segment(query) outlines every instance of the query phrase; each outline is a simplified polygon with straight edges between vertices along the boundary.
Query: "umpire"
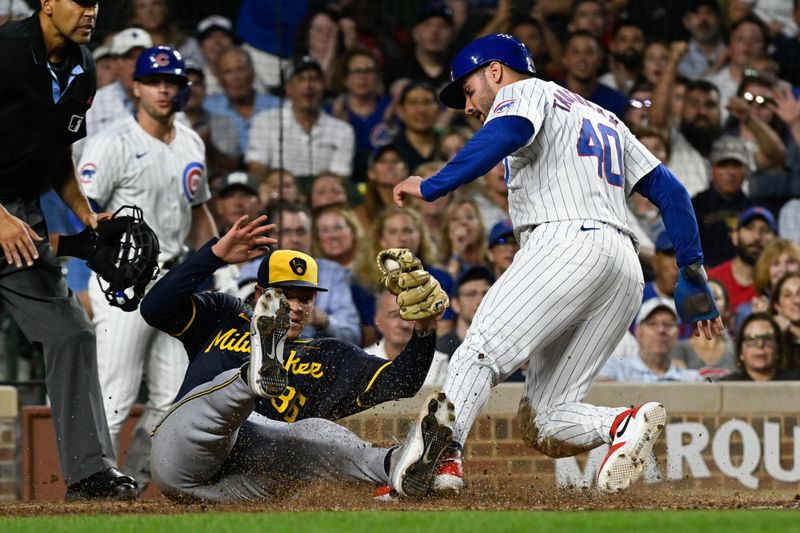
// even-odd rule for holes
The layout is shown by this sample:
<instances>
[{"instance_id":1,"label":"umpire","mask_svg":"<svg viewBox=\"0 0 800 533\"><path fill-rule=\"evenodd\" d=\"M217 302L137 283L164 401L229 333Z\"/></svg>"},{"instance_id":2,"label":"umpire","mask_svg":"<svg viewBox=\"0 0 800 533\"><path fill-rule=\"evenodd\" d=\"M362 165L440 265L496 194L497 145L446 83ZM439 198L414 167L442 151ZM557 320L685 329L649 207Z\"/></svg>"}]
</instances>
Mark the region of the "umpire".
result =
<instances>
[{"instance_id":1,"label":"umpire","mask_svg":"<svg viewBox=\"0 0 800 533\"><path fill-rule=\"evenodd\" d=\"M99 215L94 214L75 176L70 144L86 136L85 115L93 100L96 87L95 65L86 45L94 28L99 4L94 0L40 0L40 8L29 18L0 26L0 196L0 244L6 261L0 264L0 298L27 338L43 347L46 370L46 382L51 404L61 468L67 487L66 500L129 499L136 498L136 481L113 468L116 462L108 431L98 378L93 328L76 297L68 291L59 264L47 240L47 230L38 199L40 194L51 186L84 224L96 230Z\"/></svg>"}]
</instances>

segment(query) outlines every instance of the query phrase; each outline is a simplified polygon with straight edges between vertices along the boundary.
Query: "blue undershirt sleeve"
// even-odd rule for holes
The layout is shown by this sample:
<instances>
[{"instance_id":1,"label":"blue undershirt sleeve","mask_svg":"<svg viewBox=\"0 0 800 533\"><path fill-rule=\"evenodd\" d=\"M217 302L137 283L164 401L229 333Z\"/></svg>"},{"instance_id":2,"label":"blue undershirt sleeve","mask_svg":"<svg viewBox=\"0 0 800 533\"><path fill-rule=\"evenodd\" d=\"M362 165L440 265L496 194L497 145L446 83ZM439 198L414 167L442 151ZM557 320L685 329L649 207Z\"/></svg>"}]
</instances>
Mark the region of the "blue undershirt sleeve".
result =
<instances>
[{"instance_id":1,"label":"blue undershirt sleeve","mask_svg":"<svg viewBox=\"0 0 800 533\"><path fill-rule=\"evenodd\" d=\"M432 201L465 184L487 173L504 158L527 144L534 135L534 125L526 118L512 115L495 118L485 124L441 171L422 182L421 191L425 201Z\"/></svg>"},{"instance_id":2,"label":"blue undershirt sleeve","mask_svg":"<svg viewBox=\"0 0 800 533\"><path fill-rule=\"evenodd\" d=\"M681 268L703 261L703 255L697 222L688 192L669 169L661 164L639 180L632 190L647 198L661 210L661 215L668 235L675 249L677 264Z\"/></svg>"}]
</instances>

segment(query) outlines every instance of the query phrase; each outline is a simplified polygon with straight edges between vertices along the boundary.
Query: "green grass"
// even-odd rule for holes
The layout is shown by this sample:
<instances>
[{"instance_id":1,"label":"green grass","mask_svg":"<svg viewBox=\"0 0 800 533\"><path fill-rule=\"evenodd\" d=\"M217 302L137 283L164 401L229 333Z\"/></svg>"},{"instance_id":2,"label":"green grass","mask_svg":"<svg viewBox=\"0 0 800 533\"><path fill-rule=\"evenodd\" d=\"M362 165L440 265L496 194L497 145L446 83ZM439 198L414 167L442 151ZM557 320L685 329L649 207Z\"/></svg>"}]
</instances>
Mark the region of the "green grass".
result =
<instances>
[{"instance_id":1,"label":"green grass","mask_svg":"<svg viewBox=\"0 0 800 533\"><path fill-rule=\"evenodd\" d=\"M533 511L437 512L320 512L231 514L226 513L155 515L124 515L104 516L80 515L9 519L0 519L0 530L4 533L35 531L54 532L64 531L86 533L97 531L110 531L114 533L138 533L165 532L192 533L196 531L231 532L238 533L280 531L284 533L320 531L354 533L365 531L372 533L382 531L393 532L432 531L443 533L467 531L496 532L513 532L616 531L626 533L633 531L684 533L688 531L717 532L768 531L772 533L800 531L800 512L789 510L734 510L724 511L539 512Z\"/></svg>"}]
</instances>

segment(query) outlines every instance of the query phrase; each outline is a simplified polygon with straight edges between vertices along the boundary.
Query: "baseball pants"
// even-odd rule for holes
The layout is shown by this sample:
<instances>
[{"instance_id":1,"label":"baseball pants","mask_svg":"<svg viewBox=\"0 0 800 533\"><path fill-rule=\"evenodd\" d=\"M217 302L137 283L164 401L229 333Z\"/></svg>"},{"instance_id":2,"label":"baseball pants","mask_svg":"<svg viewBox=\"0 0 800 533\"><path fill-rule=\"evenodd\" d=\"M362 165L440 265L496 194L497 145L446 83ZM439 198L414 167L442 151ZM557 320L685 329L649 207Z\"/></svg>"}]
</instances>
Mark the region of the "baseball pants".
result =
<instances>
[{"instance_id":1,"label":"baseball pants","mask_svg":"<svg viewBox=\"0 0 800 533\"><path fill-rule=\"evenodd\" d=\"M172 404L183 380L188 364L188 358L182 344L176 339L146 324L138 311L128 313L108 304L95 276L89 282L89 294L94 314L93 320L97 339L97 356L99 376L112 443L117 447L120 431L130 412L139 392L144 373L148 389L148 400L145 410L134 431L125 461L124 472L133 476L142 487L148 482L150 441L149 434L155 425Z\"/></svg>"},{"instance_id":2,"label":"baseball pants","mask_svg":"<svg viewBox=\"0 0 800 533\"><path fill-rule=\"evenodd\" d=\"M488 401L491 387L528 362L524 397L521 404L525 442L551 457L571 456L610 441L610 425L623 408L596 407L582 402L594 377L598 373L632 321L641 301L643 279L636 251L630 237L611 226L595 220L548 223L522 233L520 250L509 268L490 289L481 304L463 342L451 359L444 391L455 405L454 439L463 444L474 421Z\"/></svg>"},{"instance_id":3,"label":"baseball pants","mask_svg":"<svg viewBox=\"0 0 800 533\"><path fill-rule=\"evenodd\" d=\"M42 346L46 371L46 384L51 407L61 471L67 486L114 465L114 451L109 436L98 377L94 331L84 310L74 293L69 290L63 277L60 264L49 245L43 216L36 199L25 201L20 200L3 201L3 205L9 213L28 223L45 241L35 244L39 255L33 266L20 269L3 261L0 265L0 296L4 305L29 341Z\"/></svg>"},{"instance_id":4,"label":"baseball pants","mask_svg":"<svg viewBox=\"0 0 800 533\"><path fill-rule=\"evenodd\" d=\"M153 436L151 462L152 478L163 494L172 499L187 501L240 502L276 498L294 491L304 482L316 479L367 481L377 484L389 483L383 462L389 449L375 448L342 426L328 420L313 418L290 424L271 420L253 411L256 401L237 368L218 375L213 381L196 387L171 409L157 427Z\"/></svg>"}]
</instances>

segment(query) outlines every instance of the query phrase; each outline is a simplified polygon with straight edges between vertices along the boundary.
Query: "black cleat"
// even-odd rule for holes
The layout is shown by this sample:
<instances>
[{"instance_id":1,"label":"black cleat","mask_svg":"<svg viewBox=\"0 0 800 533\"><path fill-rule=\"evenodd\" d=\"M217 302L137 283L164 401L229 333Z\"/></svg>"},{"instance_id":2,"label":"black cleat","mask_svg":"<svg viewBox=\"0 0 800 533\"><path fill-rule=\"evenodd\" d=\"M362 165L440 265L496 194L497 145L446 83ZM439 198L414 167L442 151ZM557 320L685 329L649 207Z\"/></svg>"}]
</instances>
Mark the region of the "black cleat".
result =
<instances>
[{"instance_id":1,"label":"black cleat","mask_svg":"<svg viewBox=\"0 0 800 533\"><path fill-rule=\"evenodd\" d=\"M118 501L131 501L136 499L138 495L138 487L136 481L131 477L123 474L114 467L98 472L78 482L68 486L64 501L72 502L79 501L97 501L101 500Z\"/></svg>"}]
</instances>

